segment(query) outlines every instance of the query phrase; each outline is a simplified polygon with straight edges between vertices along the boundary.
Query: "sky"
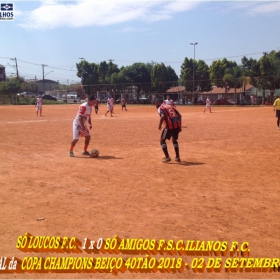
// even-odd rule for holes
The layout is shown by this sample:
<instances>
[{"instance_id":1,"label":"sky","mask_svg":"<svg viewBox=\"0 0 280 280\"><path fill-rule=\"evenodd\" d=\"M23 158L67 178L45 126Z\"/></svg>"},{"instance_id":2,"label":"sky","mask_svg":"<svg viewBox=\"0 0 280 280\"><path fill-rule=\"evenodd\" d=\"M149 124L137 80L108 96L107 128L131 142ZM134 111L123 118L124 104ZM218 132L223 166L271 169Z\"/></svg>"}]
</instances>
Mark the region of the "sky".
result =
<instances>
[{"instance_id":1,"label":"sky","mask_svg":"<svg viewBox=\"0 0 280 280\"><path fill-rule=\"evenodd\" d=\"M163 1L155 0L101 0L55 1L50 0L38 1L22 1L4 2L0 3L14 3L14 20L0 20L0 64L5 65L7 77L15 74L15 57L17 60L19 75L29 79L42 79L44 66L45 79L50 79L58 81L62 84L80 82L80 78L76 74L76 64L85 59L89 62L98 63L111 60L120 67L131 65L136 62L146 63L150 62L163 63L172 67L179 77L182 63L186 57L204 60L209 66L213 60L226 58L235 61L240 64L243 56L259 59L265 52L280 51L280 1L205 1L167 0ZM190 44L198 42L195 46Z\"/></svg>"}]
</instances>

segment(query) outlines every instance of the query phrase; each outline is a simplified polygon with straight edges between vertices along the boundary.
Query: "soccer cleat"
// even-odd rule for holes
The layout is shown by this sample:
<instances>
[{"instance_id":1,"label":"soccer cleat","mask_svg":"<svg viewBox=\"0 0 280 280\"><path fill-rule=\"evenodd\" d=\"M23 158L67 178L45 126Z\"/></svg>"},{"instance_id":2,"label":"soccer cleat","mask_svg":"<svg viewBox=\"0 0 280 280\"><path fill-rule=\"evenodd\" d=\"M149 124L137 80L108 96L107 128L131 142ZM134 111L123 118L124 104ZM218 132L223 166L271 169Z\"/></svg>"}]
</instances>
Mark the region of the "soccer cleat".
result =
<instances>
[{"instance_id":1,"label":"soccer cleat","mask_svg":"<svg viewBox=\"0 0 280 280\"><path fill-rule=\"evenodd\" d=\"M83 150L82 155L85 155L90 156L90 153L88 151L84 151Z\"/></svg>"},{"instance_id":2,"label":"soccer cleat","mask_svg":"<svg viewBox=\"0 0 280 280\"><path fill-rule=\"evenodd\" d=\"M70 151L69 154L70 157L74 157L74 155L73 151Z\"/></svg>"},{"instance_id":3,"label":"soccer cleat","mask_svg":"<svg viewBox=\"0 0 280 280\"><path fill-rule=\"evenodd\" d=\"M166 163L171 161L171 158L169 157L165 158L164 159L163 157L162 162Z\"/></svg>"},{"instance_id":4,"label":"soccer cleat","mask_svg":"<svg viewBox=\"0 0 280 280\"><path fill-rule=\"evenodd\" d=\"M181 162L180 158L178 157L176 157L175 160L177 162Z\"/></svg>"}]
</instances>

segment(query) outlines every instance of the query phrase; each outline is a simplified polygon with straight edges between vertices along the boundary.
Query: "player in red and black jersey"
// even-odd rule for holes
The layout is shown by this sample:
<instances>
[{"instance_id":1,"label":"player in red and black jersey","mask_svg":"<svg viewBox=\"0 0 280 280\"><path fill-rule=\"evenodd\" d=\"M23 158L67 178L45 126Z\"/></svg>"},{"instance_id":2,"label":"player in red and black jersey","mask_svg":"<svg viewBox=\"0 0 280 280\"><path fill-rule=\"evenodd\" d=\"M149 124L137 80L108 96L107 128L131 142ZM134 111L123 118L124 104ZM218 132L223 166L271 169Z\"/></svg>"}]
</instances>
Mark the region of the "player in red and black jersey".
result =
<instances>
[{"instance_id":1,"label":"player in red and black jersey","mask_svg":"<svg viewBox=\"0 0 280 280\"><path fill-rule=\"evenodd\" d=\"M173 106L160 102L162 101L157 101L156 104L157 109L160 116L160 120L158 128L160 131L163 127L162 135L161 133L160 143L163 151L165 155L165 158L163 158L162 162L170 162L171 160L170 156L169 155L166 143L166 139L170 140L172 136L172 141L173 145L176 155L175 161L180 162L179 149L178 140L179 134L181 131L181 115Z\"/></svg>"}]
</instances>

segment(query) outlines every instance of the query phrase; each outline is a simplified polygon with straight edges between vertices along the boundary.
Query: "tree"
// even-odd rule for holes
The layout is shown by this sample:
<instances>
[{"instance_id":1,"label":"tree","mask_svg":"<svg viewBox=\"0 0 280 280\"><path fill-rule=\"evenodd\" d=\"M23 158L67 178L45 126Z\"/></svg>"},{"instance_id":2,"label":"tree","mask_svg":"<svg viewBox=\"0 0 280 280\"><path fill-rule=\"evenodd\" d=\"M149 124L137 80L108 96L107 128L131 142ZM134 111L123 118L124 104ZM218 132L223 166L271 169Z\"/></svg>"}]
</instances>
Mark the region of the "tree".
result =
<instances>
[{"instance_id":1,"label":"tree","mask_svg":"<svg viewBox=\"0 0 280 280\"><path fill-rule=\"evenodd\" d=\"M167 72L167 81L169 82L168 84L168 88L172 87L174 82L176 82L177 85L178 81L178 77L175 71L171 66L167 66L166 68Z\"/></svg>"},{"instance_id":2,"label":"tree","mask_svg":"<svg viewBox=\"0 0 280 280\"><path fill-rule=\"evenodd\" d=\"M157 64L152 68L151 75L151 79L153 88L158 92L162 92L162 93L166 91L168 87L167 80L168 82L168 74L167 69L164 63L159 63L161 64Z\"/></svg>"},{"instance_id":3,"label":"tree","mask_svg":"<svg viewBox=\"0 0 280 280\"><path fill-rule=\"evenodd\" d=\"M1 91L4 93L8 94L11 103L16 103L16 101L17 93L20 91L21 87L20 83L20 79L14 78L7 78L6 81L1 83Z\"/></svg>"},{"instance_id":4,"label":"tree","mask_svg":"<svg viewBox=\"0 0 280 280\"><path fill-rule=\"evenodd\" d=\"M98 67L99 83L103 84L105 83L105 79L108 71L108 66L106 61L101 62L98 66Z\"/></svg>"},{"instance_id":5,"label":"tree","mask_svg":"<svg viewBox=\"0 0 280 280\"><path fill-rule=\"evenodd\" d=\"M181 73L180 78L182 81L184 85L186 90L188 91L192 91L193 87L193 67L197 65L194 65L195 61L192 59L188 59L187 56L184 60L183 64L181 66Z\"/></svg>"},{"instance_id":6,"label":"tree","mask_svg":"<svg viewBox=\"0 0 280 280\"><path fill-rule=\"evenodd\" d=\"M134 63L133 65L129 66L126 67L122 69L122 72L125 77L128 77L125 79L129 79L134 85L137 85L137 92L139 95L140 90L149 91L150 87L151 80L151 76L149 70L145 64L143 63Z\"/></svg>"},{"instance_id":7,"label":"tree","mask_svg":"<svg viewBox=\"0 0 280 280\"><path fill-rule=\"evenodd\" d=\"M94 63L90 63L85 60L80 61L82 62L76 64L77 70L77 76L81 78L81 81L85 91L87 95L89 95L93 93L95 89L94 90L94 85L98 84L99 83L98 66L98 65Z\"/></svg>"},{"instance_id":8,"label":"tree","mask_svg":"<svg viewBox=\"0 0 280 280\"><path fill-rule=\"evenodd\" d=\"M110 78L113 73L118 73L120 71L117 65L113 63L112 62L111 60L108 64L108 68L107 70L106 77L107 81L110 81Z\"/></svg>"},{"instance_id":9,"label":"tree","mask_svg":"<svg viewBox=\"0 0 280 280\"><path fill-rule=\"evenodd\" d=\"M227 81L229 77L227 77L224 79L225 74L229 74L231 73L226 73L226 69L229 69L237 66L236 62L232 61L228 61L225 57L223 60L217 60L212 62L209 69L210 77L213 86L214 85L223 88L225 88L225 92L227 92L229 89L228 85L226 81Z\"/></svg>"},{"instance_id":10,"label":"tree","mask_svg":"<svg viewBox=\"0 0 280 280\"><path fill-rule=\"evenodd\" d=\"M211 88L211 83L209 73L209 66L202 60L198 60L195 71L195 77L196 85L199 87L198 90L203 91L209 91Z\"/></svg>"}]
</instances>

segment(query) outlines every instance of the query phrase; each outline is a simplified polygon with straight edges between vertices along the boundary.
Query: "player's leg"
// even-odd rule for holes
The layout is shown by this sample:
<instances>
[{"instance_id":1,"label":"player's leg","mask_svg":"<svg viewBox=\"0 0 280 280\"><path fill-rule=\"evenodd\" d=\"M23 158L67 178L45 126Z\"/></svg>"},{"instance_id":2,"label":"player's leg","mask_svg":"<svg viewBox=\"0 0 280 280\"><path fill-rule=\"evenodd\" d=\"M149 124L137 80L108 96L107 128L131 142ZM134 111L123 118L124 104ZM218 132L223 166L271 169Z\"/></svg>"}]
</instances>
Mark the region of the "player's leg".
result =
<instances>
[{"instance_id":1,"label":"player's leg","mask_svg":"<svg viewBox=\"0 0 280 280\"><path fill-rule=\"evenodd\" d=\"M179 150L179 146L178 141L179 131L177 130L175 131L174 132L172 137L172 141L176 156L175 161L179 162L181 161L180 159Z\"/></svg>"},{"instance_id":2,"label":"player's leg","mask_svg":"<svg viewBox=\"0 0 280 280\"><path fill-rule=\"evenodd\" d=\"M42 116L42 105L40 108L40 116Z\"/></svg>"},{"instance_id":3,"label":"player's leg","mask_svg":"<svg viewBox=\"0 0 280 280\"><path fill-rule=\"evenodd\" d=\"M277 126L279 130L280 128L280 110L276 110Z\"/></svg>"},{"instance_id":4,"label":"player's leg","mask_svg":"<svg viewBox=\"0 0 280 280\"><path fill-rule=\"evenodd\" d=\"M166 140L168 136L168 134L169 134L167 129L164 129L161 136L160 140L160 144L165 156L166 157L162 159L162 162L170 162L171 160L169 155L167 146L166 141ZM169 138L170 140L170 137Z\"/></svg>"},{"instance_id":5,"label":"player's leg","mask_svg":"<svg viewBox=\"0 0 280 280\"><path fill-rule=\"evenodd\" d=\"M73 150L75 146L79 139L80 135L78 127L77 127L73 125L73 139L70 146L69 156L71 157L75 157L74 156Z\"/></svg>"},{"instance_id":6,"label":"player's leg","mask_svg":"<svg viewBox=\"0 0 280 280\"><path fill-rule=\"evenodd\" d=\"M86 135L88 136L85 136L84 151L81 153L84 155L90 155L88 151L87 150L88 146L90 142L90 135Z\"/></svg>"}]
</instances>

